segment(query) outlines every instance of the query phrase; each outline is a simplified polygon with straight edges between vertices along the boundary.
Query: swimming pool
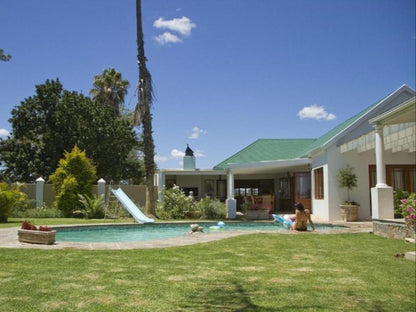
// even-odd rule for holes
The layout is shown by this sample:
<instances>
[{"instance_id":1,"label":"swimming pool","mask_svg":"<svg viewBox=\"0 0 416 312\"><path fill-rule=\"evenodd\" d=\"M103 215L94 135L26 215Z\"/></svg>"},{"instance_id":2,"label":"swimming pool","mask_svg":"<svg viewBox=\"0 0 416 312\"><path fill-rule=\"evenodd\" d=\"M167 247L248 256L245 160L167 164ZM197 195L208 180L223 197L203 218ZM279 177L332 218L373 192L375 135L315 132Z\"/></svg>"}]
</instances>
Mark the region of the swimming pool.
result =
<instances>
[{"instance_id":1,"label":"swimming pool","mask_svg":"<svg viewBox=\"0 0 416 312\"><path fill-rule=\"evenodd\" d=\"M190 223L158 223L156 224L147 224L115 225L86 226L72 227L62 227L54 228L56 231L56 241L67 242L82 242L86 243L101 242L127 242L146 241L176 237L186 235L190 232ZM284 226L271 222L226 222L225 227L219 230L210 230L210 227L216 225L216 223L197 223L204 228L204 233L223 231L288 231ZM335 226L327 224L316 224L317 230L343 229L343 226Z\"/></svg>"}]
</instances>

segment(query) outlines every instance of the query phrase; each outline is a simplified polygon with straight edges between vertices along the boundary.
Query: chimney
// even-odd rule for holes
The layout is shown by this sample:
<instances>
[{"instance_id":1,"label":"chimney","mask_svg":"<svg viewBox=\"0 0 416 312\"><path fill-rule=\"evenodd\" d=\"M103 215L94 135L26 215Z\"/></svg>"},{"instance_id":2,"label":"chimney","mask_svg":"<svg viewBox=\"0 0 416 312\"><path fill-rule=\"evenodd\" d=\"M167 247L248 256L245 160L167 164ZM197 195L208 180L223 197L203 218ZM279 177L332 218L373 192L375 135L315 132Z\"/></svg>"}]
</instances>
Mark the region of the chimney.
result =
<instances>
[{"instance_id":1,"label":"chimney","mask_svg":"<svg viewBox=\"0 0 416 312\"><path fill-rule=\"evenodd\" d=\"M195 170L196 168L196 162L194 154L192 150L191 148L190 150L188 143L186 148L185 155L183 161L183 169L190 170Z\"/></svg>"}]
</instances>

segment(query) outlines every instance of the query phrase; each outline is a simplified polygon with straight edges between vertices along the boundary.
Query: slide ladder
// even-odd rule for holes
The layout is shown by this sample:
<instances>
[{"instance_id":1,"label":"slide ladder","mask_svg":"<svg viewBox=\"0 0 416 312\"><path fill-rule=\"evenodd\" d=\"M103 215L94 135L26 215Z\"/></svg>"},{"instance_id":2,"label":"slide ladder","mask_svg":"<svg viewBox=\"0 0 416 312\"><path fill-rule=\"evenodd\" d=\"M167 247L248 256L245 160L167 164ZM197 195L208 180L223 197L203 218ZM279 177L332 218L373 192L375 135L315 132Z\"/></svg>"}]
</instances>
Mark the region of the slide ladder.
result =
<instances>
[{"instance_id":1,"label":"slide ladder","mask_svg":"<svg viewBox=\"0 0 416 312\"><path fill-rule=\"evenodd\" d=\"M112 189L112 192L120 202L123 206L132 216L138 223L154 223L154 219L149 218L142 213L141 211L134 203L124 192L121 188L117 189Z\"/></svg>"}]
</instances>

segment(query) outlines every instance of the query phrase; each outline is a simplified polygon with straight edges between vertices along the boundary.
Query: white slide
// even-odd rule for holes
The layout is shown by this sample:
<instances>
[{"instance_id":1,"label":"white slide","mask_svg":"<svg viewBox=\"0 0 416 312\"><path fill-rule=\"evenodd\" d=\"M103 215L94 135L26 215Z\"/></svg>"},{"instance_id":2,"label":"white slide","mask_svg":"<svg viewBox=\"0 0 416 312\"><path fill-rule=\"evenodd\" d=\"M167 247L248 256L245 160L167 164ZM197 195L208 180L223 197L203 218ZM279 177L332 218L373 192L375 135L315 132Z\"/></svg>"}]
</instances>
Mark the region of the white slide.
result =
<instances>
[{"instance_id":1,"label":"white slide","mask_svg":"<svg viewBox=\"0 0 416 312\"><path fill-rule=\"evenodd\" d=\"M116 189L112 189L112 192L117 198L124 207L132 216L138 223L154 223L154 219L149 218L142 213L141 211L134 203L123 191L120 187L119 189L115 190Z\"/></svg>"}]
</instances>

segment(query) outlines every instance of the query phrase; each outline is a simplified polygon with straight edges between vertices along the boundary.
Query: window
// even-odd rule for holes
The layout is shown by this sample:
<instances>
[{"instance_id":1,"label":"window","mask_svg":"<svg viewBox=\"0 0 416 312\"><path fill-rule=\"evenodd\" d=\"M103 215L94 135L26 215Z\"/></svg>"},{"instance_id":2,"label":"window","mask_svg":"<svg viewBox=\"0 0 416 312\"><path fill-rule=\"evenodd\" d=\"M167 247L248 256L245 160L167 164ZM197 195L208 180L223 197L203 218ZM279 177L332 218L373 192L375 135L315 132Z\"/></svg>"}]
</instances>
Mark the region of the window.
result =
<instances>
[{"instance_id":1,"label":"window","mask_svg":"<svg viewBox=\"0 0 416 312\"><path fill-rule=\"evenodd\" d=\"M295 175L296 182L295 187L295 192L296 196L295 200L300 200L305 199L310 200L311 196L311 177L310 172L297 172Z\"/></svg>"},{"instance_id":2,"label":"window","mask_svg":"<svg viewBox=\"0 0 416 312\"><path fill-rule=\"evenodd\" d=\"M409 192L416 192L416 165L386 165L386 181L387 185L392 186L394 191L401 190ZM370 165L369 168L370 187L374 187L377 183L376 174L376 165Z\"/></svg>"},{"instance_id":3,"label":"window","mask_svg":"<svg viewBox=\"0 0 416 312\"><path fill-rule=\"evenodd\" d=\"M324 199L324 188L323 171L323 167L322 167L314 170L314 198L317 199Z\"/></svg>"}]
</instances>

